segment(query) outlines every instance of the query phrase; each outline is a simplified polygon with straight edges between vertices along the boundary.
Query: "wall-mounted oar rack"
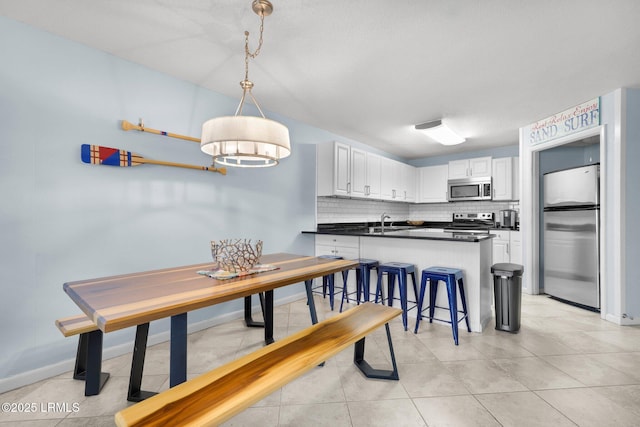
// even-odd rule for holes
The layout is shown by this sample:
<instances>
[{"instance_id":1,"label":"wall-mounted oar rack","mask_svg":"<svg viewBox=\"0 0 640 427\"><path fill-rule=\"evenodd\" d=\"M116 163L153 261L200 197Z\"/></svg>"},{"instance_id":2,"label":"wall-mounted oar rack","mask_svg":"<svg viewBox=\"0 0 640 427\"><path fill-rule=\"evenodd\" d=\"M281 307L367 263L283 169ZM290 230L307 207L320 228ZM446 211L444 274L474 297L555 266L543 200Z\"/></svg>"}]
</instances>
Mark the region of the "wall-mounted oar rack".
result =
<instances>
[{"instance_id":1,"label":"wall-mounted oar rack","mask_svg":"<svg viewBox=\"0 0 640 427\"><path fill-rule=\"evenodd\" d=\"M166 136L174 138L186 140L199 143L202 141L198 138L168 132L145 127L142 119L140 119L138 125L135 125L125 120L122 120L122 129L126 131L130 130L134 130L160 135Z\"/></svg>"},{"instance_id":2,"label":"wall-mounted oar rack","mask_svg":"<svg viewBox=\"0 0 640 427\"><path fill-rule=\"evenodd\" d=\"M176 167L216 172L226 176L226 168L218 168L211 166L201 166L171 162L149 159L145 158L140 155L124 150L116 148L106 147L95 145L83 144L81 147L81 159L84 163L123 167L137 166L143 164L152 164Z\"/></svg>"}]
</instances>

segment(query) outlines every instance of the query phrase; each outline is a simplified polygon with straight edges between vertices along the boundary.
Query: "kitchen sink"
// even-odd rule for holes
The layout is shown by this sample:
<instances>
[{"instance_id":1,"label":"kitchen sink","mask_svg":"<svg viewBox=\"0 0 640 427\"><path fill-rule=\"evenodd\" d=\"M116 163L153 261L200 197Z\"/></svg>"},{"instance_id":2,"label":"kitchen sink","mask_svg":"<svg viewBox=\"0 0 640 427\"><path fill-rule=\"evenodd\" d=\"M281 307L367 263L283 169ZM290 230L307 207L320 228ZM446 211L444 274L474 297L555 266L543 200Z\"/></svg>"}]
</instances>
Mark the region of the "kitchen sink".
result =
<instances>
[{"instance_id":1,"label":"kitchen sink","mask_svg":"<svg viewBox=\"0 0 640 427\"><path fill-rule=\"evenodd\" d=\"M423 227L419 227L407 225L408 226L385 226L384 228L384 232L404 231L409 230L419 229ZM382 227L369 227L367 232L370 234L374 234L383 232L383 231Z\"/></svg>"}]
</instances>

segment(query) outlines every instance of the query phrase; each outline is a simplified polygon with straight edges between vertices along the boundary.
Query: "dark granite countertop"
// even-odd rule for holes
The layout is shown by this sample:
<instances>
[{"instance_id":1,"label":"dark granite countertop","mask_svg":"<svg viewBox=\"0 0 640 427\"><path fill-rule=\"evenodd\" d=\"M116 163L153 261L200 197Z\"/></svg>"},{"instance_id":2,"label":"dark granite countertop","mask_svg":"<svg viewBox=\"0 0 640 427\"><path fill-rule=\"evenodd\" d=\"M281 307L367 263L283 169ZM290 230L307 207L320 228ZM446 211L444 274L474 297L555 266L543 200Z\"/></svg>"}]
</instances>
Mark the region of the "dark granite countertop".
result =
<instances>
[{"instance_id":1,"label":"dark granite countertop","mask_svg":"<svg viewBox=\"0 0 640 427\"><path fill-rule=\"evenodd\" d=\"M385 231L381 232L380 223L352 223L330 224L318 224L317 230L313 231L301 231L305 234L317 234L373 237L414 239L470 242L478 242L496 237L491 234L479 234L457 233L434 231L431 229L440 229L445 228L451 223L447 222L426 222L419 226L412 226L404 222L396 222L392 225L385 225Z\"/></svg>"}]
</instances>

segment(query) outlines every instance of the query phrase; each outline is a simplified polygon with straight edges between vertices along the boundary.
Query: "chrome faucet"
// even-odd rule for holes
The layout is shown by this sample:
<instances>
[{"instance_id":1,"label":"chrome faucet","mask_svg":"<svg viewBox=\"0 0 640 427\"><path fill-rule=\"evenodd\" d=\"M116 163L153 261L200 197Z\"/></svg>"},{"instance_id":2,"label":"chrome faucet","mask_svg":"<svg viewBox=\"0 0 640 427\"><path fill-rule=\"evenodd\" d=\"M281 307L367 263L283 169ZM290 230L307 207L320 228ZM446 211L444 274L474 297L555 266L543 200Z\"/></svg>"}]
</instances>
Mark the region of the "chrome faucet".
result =
<instances>
[{"instance_id":1,"label":"chrome faucet","mask_svg":"<svg viewBox=\"0 0 640 427\"><path fill-rule=\"evenodd\" d=\"M387 215L385 214L387 213L383 213L381 216L381 232L384 233L384 220L387 219L391 219L391 217Z\"/></svg>"}]
</instances>

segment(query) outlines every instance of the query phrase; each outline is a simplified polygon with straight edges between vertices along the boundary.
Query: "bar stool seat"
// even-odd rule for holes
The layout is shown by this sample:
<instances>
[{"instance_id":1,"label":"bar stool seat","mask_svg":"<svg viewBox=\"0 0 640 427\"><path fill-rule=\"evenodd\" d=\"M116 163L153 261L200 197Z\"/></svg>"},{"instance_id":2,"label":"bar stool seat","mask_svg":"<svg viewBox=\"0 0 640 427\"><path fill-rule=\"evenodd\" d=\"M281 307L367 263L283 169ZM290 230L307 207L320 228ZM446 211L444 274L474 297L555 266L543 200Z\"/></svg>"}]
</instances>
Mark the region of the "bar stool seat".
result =
<instances>
[{"instance_id":1,"label":"bar stool seat","mask_svg":"<svg viewBox=\"0 0 640 427\"><path fill-rule=\"evenodd\" d=\"M420 294L418 301L418 311L414 333L417 333L422 316L423 308L424 296L427 284L430 283L429 306L423 310L429 309L429 320L431 324L433 320L435 308L441 308L446 309L447 307L436 306L436 302L438 285L441 281L446 284L449 306L450 320L436 319L451 324L455 345L458 345L458 324L463 318L466 322L468 332L471 332L469 322L463 283L463 271L459 269L444 267L431 267L422 271ZM460 312L457 307L457 288L458 288L463 309ZM463 314L462 318L458 318L459 313Z\"/></svg>"},{"instance_id":2,"label":"bar stool seat","mask_svg":"<svg viewBox=\"0 0 640 427\"><path fill-rule=\"evenodd\" d=\"M334 274L330 274L322 277L322 294L325 299L328 291L329 295L330 308L333 312L334 308L334 296L337 292L335 291ZM345 258L335 255L320 255L319 258L332 259L340 260ZM346 288L347 278L347 270L342 271L343 283L343 287L339 289L341 291ZM321 287L319 286L313 288L312 292L319 294L321 292L317 290Z\"/></svg>"},{"instance_id":3,"label":"bar stool seat","mask_svg":"<svg viewBox=\"0 0 640 427\"><path fill-rule=\"evenodd\" d=\"M359 306L361 299L362 294L365 302L369 301L370 295L370 277L371 271L378 268L379 263L377 260L360 258L356 260L360 264L352 269L356 271L356 302ZM348 292L346 284L343 289L342 298L340 309L340 312L342 312L344 301L349 302L349 295L351 295L355 292ZM345 275L345 284L347 279L349 270L346 270Z\"/></svg>"},{"instance_id":4,"label":"bar stool seat","mask_svg":"<svg viewBox=\"0 0 640 427\"><path fill-rule=\"evenodd\" d=\"M398 278L401 307L403 311L402 316L403 324L405 331L408 329L407 322L408 305L407 288L407 275L411 275L414 292L414 296L418 294L417 289L417 284L415 274L415 266L411 264L396 262L389 262L378 265L378 275L375 301L377 304L379 295L383 303L382 286L382 279L385 274L387 275L388 292L387 305L393 306L395 281L396 275ZM410 302L416 303L414 300ZM411 309L415 307L414 305Z\"/></svg>"}]
</instances>

